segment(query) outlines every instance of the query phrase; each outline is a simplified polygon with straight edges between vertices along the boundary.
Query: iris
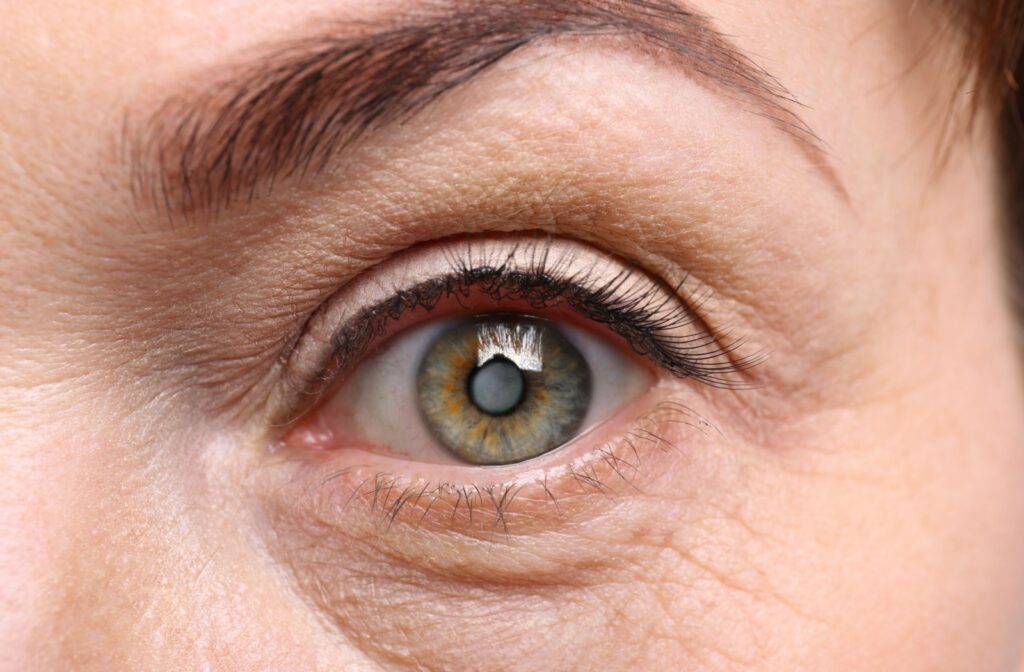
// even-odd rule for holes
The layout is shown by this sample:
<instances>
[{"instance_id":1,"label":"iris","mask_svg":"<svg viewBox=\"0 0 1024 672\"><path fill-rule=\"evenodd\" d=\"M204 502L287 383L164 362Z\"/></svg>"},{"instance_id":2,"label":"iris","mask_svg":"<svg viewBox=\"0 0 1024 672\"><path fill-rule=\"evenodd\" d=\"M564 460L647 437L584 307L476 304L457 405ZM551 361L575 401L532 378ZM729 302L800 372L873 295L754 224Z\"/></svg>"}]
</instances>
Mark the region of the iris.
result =
<instances>
[{"instance_id":1,"label":"iris","mask_svg":"<svg viewBox=\"0 0 1024 672\"><path fill-rule=\"evenodd\" d=\"M534 318L511 316L486 318L462 323L441 333L429 346L419 366L416 383L419 407L427 425L443 446L461 459L474 464L497 465L516 463L541 455L565 443L579 430L590 406L592 384L590 367L575 346L551 323Z\"/></svg>"}]
</instances>

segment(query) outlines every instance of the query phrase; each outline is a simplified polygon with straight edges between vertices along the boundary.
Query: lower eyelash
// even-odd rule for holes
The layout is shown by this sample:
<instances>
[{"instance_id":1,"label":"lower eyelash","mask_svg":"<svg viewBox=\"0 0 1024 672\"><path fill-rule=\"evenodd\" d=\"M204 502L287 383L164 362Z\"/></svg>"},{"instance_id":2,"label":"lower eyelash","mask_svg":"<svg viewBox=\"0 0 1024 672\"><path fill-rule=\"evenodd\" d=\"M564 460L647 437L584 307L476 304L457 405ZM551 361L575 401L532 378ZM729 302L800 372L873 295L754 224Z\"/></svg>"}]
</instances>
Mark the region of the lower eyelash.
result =
<instances>
[{"instance_id":1,"label":"lower eyelash","mask_svg":"<svg viewBox=\"0 0 1024 672\"><path fill-rule=\"evenodd\" d=\"M610 499L619 494L642 491L636 483L644 468L644 454L679 450L677 445L663 436L667 427L683 425L706 436L720 432L707 420L683 403L669 400L660 402L654 409L638 418L624 435L591 450L571 464L549 470L543 477L526 482L499 483L487 486L446 482L415 481L392 474L377 472L364 476L359 474L360 466L330 471L320 481L313 496L334 502L340 491L349 490L342 500L341 508L359 507L367 511L380 531L388 531L395 527L453 530L469 536L488 538L498 533L507 537L528 534L536 528L549 527L553 516L597 515L591 494Z\"/></svg>"}]
</instances>

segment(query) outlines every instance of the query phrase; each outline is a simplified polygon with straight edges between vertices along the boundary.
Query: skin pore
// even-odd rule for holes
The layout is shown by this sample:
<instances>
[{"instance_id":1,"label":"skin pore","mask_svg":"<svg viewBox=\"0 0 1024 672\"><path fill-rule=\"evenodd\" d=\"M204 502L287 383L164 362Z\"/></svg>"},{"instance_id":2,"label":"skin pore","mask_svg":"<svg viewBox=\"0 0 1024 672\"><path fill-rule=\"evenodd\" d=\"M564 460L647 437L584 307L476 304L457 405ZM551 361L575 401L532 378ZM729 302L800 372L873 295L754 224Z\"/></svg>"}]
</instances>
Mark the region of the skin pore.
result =
<instances>
[{"instance_id":1,"label":"skin pore","mask_svg":"<svg viewBox=\"0 0 1024 672\"><path fill-rule=\"evenodd\" d=\"M222 103L212 84L327 24L356 35L423 7L416 1L225 2L9 2L1 17L0 91L0 297L0 669L7 670L578 670L1019 670L1024 642L1024 395L1000 252L998 181L992 130L983 117L969 133L946 135L957 50L935 43L940 14L909 1L861 0L829 4L784 0L694 5L713 27L793 95L780 103L814 133L793 135L758 103L693 70L695 65L629 45L621 35L561 35L531 42L413 114L375 126L318 171L261 181L250 197L178 214L132 182L133 158L159 165L162 154L128 152L163 101ZM532 464L496 468L430 464L296 439L331 404L306 403L288 382L332 340L331 306L373 273L401 277L401 260L432 245L457 247L477 236L501 242L555 240L629 263L676 292L699 328L758 364L735 374L745 385L721 386L669 374L637 355L658 381L595 429ZM548 317L573 321L630 352L620 337L558 305ZM426 316L412 312L388 326L395 332ZM294 406L304 410L293 426L279 420Z\"/></svg>"}]
</instances>

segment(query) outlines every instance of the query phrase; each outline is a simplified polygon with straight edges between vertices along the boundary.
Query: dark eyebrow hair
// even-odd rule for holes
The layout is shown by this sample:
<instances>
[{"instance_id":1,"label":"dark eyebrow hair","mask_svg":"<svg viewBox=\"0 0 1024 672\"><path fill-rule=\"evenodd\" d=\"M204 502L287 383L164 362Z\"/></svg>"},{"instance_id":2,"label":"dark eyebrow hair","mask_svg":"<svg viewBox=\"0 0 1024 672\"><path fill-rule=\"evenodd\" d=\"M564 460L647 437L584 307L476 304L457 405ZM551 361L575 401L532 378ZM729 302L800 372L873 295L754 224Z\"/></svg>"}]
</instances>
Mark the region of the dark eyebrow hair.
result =
<instances>
[{"instance_id":1,"label":"dark eyebrow hair","mask_svg":"<svg viewBox=\"0 0 1024 672\"><path fill-rule=\"evenodd\" d=\"M791 94L773 77L713 28L710 19L676 0L457 0L443 5L431 5L376 26L357 24L336 27L343 37L321 29L319 35L269 50L251 63L230 69L231 77L208 77L206 89L168 99L143 118L126 115L122 149L129 168L131 192L136 208L156 208L169 217L213 213L242 199L250 201L283 180L320 172L343 148L378 127L410 117L445 93L469 81L510 54L540 39L562 36L626 38L624 44L676 62L695 80L766 118L798 142L804 153L838 185L823 145L794 109L800 107Z\"/></svg>"}]
</instances>

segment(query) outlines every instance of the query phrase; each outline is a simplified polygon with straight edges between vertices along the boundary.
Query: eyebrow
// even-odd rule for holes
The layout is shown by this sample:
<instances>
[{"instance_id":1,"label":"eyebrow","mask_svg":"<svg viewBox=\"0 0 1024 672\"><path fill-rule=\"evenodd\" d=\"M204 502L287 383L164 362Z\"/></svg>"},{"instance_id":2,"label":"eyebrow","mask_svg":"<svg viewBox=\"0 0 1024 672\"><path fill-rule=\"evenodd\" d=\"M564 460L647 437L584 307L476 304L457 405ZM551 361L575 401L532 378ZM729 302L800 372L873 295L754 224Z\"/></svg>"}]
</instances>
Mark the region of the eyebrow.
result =
<instances>
[{"instance_id":1,"label":"eyebrow","mask_svg":"<svg viewBox=\"0 0 1024 672\"><path fill-rule=\"evenodd\" d=\"M623 48L638 48L656 57L670 59L695 81L764 118L792 138L832 184L843 192L822 142L796 112L801 106L783 85L713 27L711 20L679 0L455 0L401 16L381 24L347 24L264 51L258 58L206 77L207 87L167 99L139 120L130 114L125 117L122 142L135 207L156 209L169 217L214 213L241 200L251 202L281 181L312 175L324 169L348 146L374 130L412 116L449 91L466 84L509 55L536 41L564 36L617 38Z\"/></svg>"}]
</instances>

